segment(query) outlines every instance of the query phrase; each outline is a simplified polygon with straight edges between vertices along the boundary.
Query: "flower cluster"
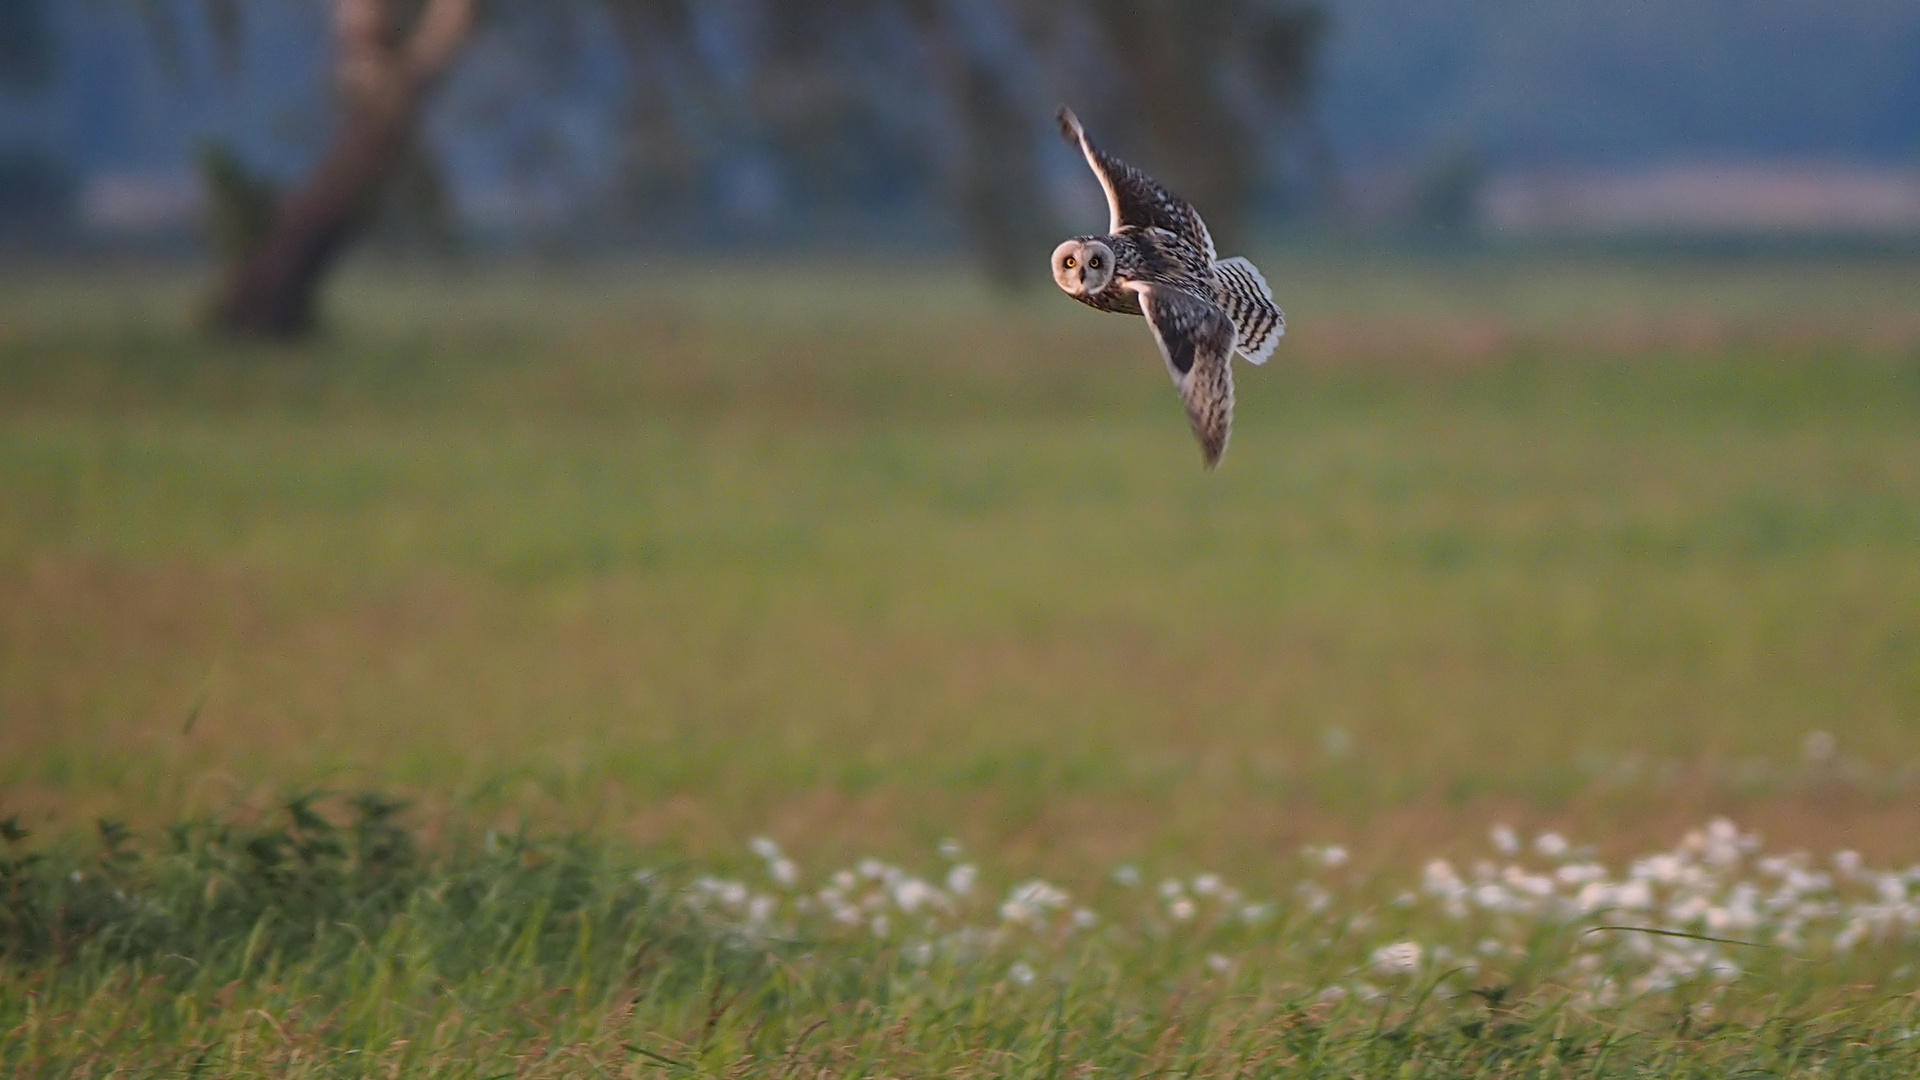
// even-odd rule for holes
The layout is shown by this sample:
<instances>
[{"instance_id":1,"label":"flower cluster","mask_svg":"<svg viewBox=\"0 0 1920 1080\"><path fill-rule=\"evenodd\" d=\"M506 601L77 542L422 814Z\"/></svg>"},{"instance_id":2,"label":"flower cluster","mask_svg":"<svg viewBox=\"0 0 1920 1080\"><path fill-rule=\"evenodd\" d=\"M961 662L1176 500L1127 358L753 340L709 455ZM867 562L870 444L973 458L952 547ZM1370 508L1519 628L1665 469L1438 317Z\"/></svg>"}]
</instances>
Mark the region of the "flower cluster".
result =
<instances>
[{"instance_id":1,"label":"flower cluster","mask_svg":"<svg viewBox=\"0 0 1920 1080\"><path fill-rule=\"evenodd\" d=\"M1003 958L1005 975L1016 986L1031 983L1048 950L1087 933L1118 947L1183 941L1217 977L1255 968L1248 958L1314 952L1346 971L1327 986L1327 997L1384 993L1366 979L1400 982L1528 965L1601 1005L1698 983L1710 986L1738 979L1759 949L1798 957L1843 955L1876 941L1920 941L1920 865L1903 871L1873 869L1848 850L1821 861L1805 853L1764 853L1759 837L1722 818L1686 835L1676 847L1630 860L1618 870L1556 832L1525 838L1501 825L1489 835L1494 856L1460 867L1445 858L1427 862L1416 884L1385 905L1350 880L1349 853L1338 845L1308 847L1302 854L1300 879L1282 899L1255 900L1214 873L1167 878L1149 887L1136 867L1121 865L1096 910L1056 884L1034 878L1009 885L997 902L981 888L981 874L951 840L940 847L946 870L925 877L877 859L865 859L804 886L799 868L768 838L752 841L766 871L764 885L703 875L682 890L683 903L735 932L760 938L851 935L898 945L908 959L923 963L940 954Z\"/></svg>"},{"instance_id":2,"label":"flower cluster","mask_svg":"<svg viewBox=\"0 0 1920 1080\"><path fill-rule=\"evenodd\" d=\"M1542 930L1556 931L1571 968L1598 1003L1670 989L1699 980L1730 982L1743 972L1742 958L1762 949L1843 955L1866 941L1920 937L1920 866L1897 872L1868 869L1857 852L1840 851L1823 870L1808 853L1764 854L1757 834L1743 832L1727 819L1688 833L1676 848L1636 858L1618 873L1554 832L1536 836L1529 855L1511 830L1496 827L1491 841L1507 862L1480 861L1463 873L1444 859L1426 866L1420 894L1457 927L1477 932L1472 951L1486 957L1514 953L1522 942L1539 942ZM1433 950L1438 961L1451 959L1444 947ZM1459 961L1470 970L1477 962L1469 958Z\"/></svg>"}]
</instances>

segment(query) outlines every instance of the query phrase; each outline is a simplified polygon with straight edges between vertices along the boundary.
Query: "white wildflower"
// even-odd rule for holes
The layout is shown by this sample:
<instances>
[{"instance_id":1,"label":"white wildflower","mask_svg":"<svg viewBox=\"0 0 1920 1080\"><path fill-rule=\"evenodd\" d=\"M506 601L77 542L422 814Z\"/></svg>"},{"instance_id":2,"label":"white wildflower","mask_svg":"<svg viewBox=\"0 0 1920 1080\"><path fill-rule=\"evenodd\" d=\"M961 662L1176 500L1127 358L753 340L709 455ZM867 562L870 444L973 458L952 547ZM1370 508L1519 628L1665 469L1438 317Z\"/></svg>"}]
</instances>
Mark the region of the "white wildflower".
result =
<instances>
[{"instance_id":1,"label":"white wildflower","mask_svg":"<svg viewBox=\"0 0 1920 1080\"><path fill-rule=\"evenodd\" d=\"M973 864L961 863L951 868L946 879L947 890L957 896L970 895L979 875L977 869Z\"/></svg>"},{"instance_id":2,"label":"white wildflower","mask_svg":"<svg viewBox=\"0 0 1920 1080\"><path fill-rule=\"evenodd\" d=\"M1024 987L1032 984L1036 978L1036 974L1033 968L1024 961L1017 961L1008 968L1007 975L1012 982Z\"/></svg>"},{"instance_id":3,"label":"white wildflower","mask_svg":"<svg viewBox=\"0 0 1920 1080\"><path fill-rule=\"evenodd\" d=\"M1113 880L1118 884L1125 887L1134 887L1139 885L1141 881L1141 875L1138 869L1130 864L1122 864L1113 871Z\"/></svg>"},{"instance_id":4,"label":"white wildflower","mask_svg":"<svg viewBox=\"0 0 1920 1080\"><path fill-rule=\"evenodd\" d=\"M1422 946L1412 941L1402 941L1375 949L1370 958L1371 965L1382 974L1399 975L1411 974L1419 969L1423 954Z\"/></svg>"},{"instance_id":5,"label":"white wildflower","mask_svg":"<svg viewBox=\"0 0 1920 1080\"><path fill-rule=\"evenodd\" d=\"M942 907L945 899L935 888L916 878L907 878L895 884L892 891L895 905L905 912L911 914L923 906L933 905Z\"/></svg>"},{"instance_id":6,"label":"white wildflower","mask_svg":"<svg viewBox=\"0 0 1920 1080\"><path fill-rule=\"evenodd\" d=\"M1548 858L1558 858L1566 854L1570 849L1570 844L1563 836L1555 832L1547 832L1541 834L1535 839L1534 848L1537 853Z\"/></svg>"},{"instance_id":7,"label":"white wildflower","mask_svg":"<svg viewBox=\"0 0 1920 1080\"><path fill-rule=\"evenodd\" d=\"M1048 911L1064 908L1071 898L1065 892L1043 881L1033 880L1014 886L999 909L1004 921L1037 925Z\"/></svg>"},{"instance_id":8,"label":"white wildflower","mask_svg":"<svg viewBox=\"0 0 1920 1080\"><path fill-rule=\"evenodd\" d=\"M1668 918L1682 925L1690 924L1703 918L1712 905L1705 896L1693 895L1684 898L1671 905L1668 910Z\"/></svg>"},{"instance_id":9,"label":"white wildflower","mask_svg":"<svg viewBox=\"0 0 1920 1080\"><path fill-rule=\"evenodd\" d=\"M1177 921L1183 922L1192 919L1196 912L1196 905L1189 899L1182 897L1173 901L1168 910L1171 917Z\"/></svg>"},{"instance_id":10,"label":"white wildflower","mask_svg":"<svg viewBox=\"0 0 1920 1080\"><path fill-rule=\"evenodd\" d=\"M1505 824L1496 824L1490 831L1490 839L1496 849L1503 854L1509 856L1517 854L1521 848L1518 836L1514 830Z\"/></svg>"},{"instance_id":11,"label":"white wildflower","mask_svg":"<svg viewBox=\"0 0 1920 1080\"><path fill-rule=\"evenodd\" d=\"M771 918L776 908L776 900L771 896L763 894L752 897L747 906L747 918L751 924L760 925L767 923Z\"/></svg>"},{"instance_id":12,"label":"white wildflower","mask_svg":"<svg viewBox=\"0 0 1920 1080\"><path fill-rule=\"evenodd\" d=\"M1669 853L1662 853L1634 862L1629 872L1632 878L1648 880L1660 884L1673 884L1682 880L1685 875L1686 863L1679 857Z\"/></svg>"},{"instance_id":13,"label":"white wildflower","mask_svg":"<svg viewBox=\"0 0 1920 1080\"><path fill-rule=\"evenodd\" d=\"M1555 870L1554 877L1564 885L1581 885L1604 880L1606 873L1605 867L1595 863L1570 863L1561 866Z\"/></svg>"},{"instance_id":14,"label":"white wildflower","mask_svg":"<svg viewBox=\"0 0 1920 1080\"><path fill-rule=\"evenodd\" d=\"M1509 867L1504 877L1507 884L1515 891L1541 900L1553 894L1554 888L1553 880L1547 876L1530 874L1519 871L1517 867Z\"/></svg>"}]
</instances>

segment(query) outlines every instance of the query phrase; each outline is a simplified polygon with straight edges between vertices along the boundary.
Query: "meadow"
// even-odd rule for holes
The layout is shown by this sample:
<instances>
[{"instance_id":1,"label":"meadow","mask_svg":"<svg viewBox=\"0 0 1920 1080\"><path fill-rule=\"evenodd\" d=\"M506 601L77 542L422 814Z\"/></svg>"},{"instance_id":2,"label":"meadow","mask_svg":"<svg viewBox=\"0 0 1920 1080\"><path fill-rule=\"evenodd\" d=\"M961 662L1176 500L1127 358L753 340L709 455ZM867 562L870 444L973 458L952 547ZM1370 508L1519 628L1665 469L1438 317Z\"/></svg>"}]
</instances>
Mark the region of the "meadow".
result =
<instances>
[{"instance_id":1,"label":"meadow","mask_svg":"<svg viewBox=\"0 0 1920 1080\"><path fill-rule=\"evenodd\" d=\"M9 270L0 280L0 818L9 821L0 990L0 1065L19 1075L1049 1075L1912 1075L1917 907L1920 801L1920 263L1909 257L1346 253L1263 257L1292 323L1273 364L1240 372L1236 433L1222 469L1206 475L1143 326L1046 295L1008 296L898 266L738 260L654 266L357 267L336 292L322 339L295 349L210 342L194 328L197 275L168 267Z\"/></svg>"}]
</instances>

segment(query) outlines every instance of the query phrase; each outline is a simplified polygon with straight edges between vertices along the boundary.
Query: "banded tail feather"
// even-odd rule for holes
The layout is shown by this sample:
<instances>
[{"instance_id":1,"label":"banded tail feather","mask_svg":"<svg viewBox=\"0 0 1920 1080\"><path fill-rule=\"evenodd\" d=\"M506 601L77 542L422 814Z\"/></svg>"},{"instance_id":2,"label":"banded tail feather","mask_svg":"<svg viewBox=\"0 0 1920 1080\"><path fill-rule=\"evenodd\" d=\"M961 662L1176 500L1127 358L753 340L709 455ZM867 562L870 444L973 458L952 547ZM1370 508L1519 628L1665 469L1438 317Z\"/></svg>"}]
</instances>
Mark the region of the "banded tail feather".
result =
<instances>
[{"instance_id":1,"label":"banded tail feather","mask_svg":"<svg viewBox=\"0 0 1920 1080\"><path fill-rule=\"evenodd\" d=\"M1216 262L1214 270L1221 284L1220 304L1232 321L1237 331L1236 350L1253 364L1262 364L1268 359L1279 339L1285 332L1285 315L1274 301L1271 290L1261 273L1251 262L1242 257L1233 257Z\"/></svg>"}]
</instances>

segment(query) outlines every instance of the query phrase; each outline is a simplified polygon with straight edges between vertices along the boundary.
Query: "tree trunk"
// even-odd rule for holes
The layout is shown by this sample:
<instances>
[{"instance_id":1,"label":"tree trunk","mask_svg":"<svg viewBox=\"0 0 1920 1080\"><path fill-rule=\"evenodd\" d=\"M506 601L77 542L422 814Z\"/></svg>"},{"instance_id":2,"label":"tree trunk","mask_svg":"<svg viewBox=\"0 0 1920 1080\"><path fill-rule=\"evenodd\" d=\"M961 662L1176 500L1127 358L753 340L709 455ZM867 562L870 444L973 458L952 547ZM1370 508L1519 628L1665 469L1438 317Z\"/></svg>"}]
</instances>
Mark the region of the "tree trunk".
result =
<instances>
[{"instance_id":1,"label":"tree trunk","mask_svg":"<svg viewBox=\"0 0 1920 1080\"><path fill-rule=\"evenodd\" d=\"M405 161L424 101L471 31L473 0L428 0L412 27L402 29L392 0L335 0L336 73L342 98L342 117L331 142L312 173L280 203L263 237L232 263L213 315L220 329L245 335L284 339L300 335L312 326L315 295L324 276L376 204L385 186Z\"/></svg>"},{"instance_id":2,"label":"tree trunk","mask_svg":"<svg viewBox=\"0 0 1920 1080\"><path fill-rule=\"evenodd\" d=\"M953 4L924 0L908 5L931 58L931 72L955 106L961 126L959 152L943 163L941 189L990 283L1013 291L1047 279L1039 272L1054 241L1055 222L1051 219L1031 130L1028 106L982 51L967 42L953 15Z\"/></svg>"},{"instance_id":3,"label":"tree trunk","mask_svg":"<svg viewBox=\"0 0 1920 1080\"><path fill-rule=\"evenodd\" d=\"M1123 63L1144 145L1144 160L1134 162L1198 207L1224 254L1240 242L1241 214L1254 171L1247 144L1212 90L1214 50L1231 34L1231 26L1216 25L1228 17L1228 5L1184 5L1171 0L1097 0L1090 6L1098 14Z\"/></svg>"}]
</instances>

